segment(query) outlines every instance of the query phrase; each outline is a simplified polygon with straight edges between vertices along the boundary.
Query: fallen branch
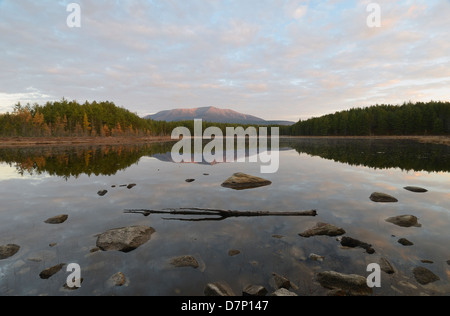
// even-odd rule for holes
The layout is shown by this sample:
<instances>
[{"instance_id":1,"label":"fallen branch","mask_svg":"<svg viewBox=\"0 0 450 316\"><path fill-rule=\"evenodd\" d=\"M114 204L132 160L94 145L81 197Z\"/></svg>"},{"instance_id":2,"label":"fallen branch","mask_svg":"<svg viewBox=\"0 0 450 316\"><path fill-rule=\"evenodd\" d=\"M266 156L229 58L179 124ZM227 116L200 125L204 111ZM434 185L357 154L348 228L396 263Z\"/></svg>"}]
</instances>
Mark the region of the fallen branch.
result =
<instances>
[{"instance_id":1,"label":"fallen branch","mask_svg":"<svg viewBox=\"0 0 450 316\"><path fill-rule=\"evenodd\" d=\"M197 221L223 220L232 217L251 217L274 216L317 216L317 210L284 212L284 211L277 212L265 211L239 211L215 209L193 208L178 208L176 209L152 210L139 209L141 210L125 210L124 213L131 214L141 214L145 216L148 216L152 214L160 214L179 215L188 216L192 215L207 216L217 216L212 218L192 218L188 219L178 218L162 218L168 220Z\"/></svg>"}]
</instances>

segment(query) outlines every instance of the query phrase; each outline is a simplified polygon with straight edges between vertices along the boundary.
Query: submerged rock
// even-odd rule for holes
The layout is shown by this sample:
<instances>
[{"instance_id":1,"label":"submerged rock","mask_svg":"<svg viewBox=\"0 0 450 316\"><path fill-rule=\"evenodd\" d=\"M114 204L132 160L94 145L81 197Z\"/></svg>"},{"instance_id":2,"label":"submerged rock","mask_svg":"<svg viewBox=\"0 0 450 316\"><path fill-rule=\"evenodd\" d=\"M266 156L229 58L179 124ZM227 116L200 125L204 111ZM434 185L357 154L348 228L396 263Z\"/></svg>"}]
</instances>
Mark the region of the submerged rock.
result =
<instances>
[{"instance_id":1,"label":"submerged rock","mask_svg":"<svg viewBox=\"0 0 450 316\"><path fill-rule=\"evenodd\" d=\"M325 288L336 291L342 291L346 295L364 296L371 295L373 291L368 287L366 277L360 275L352 274L344 274L333 271L326 271L317 274L317 281Z\"/></svg>"},{"instance_id":2,"label":"submerged rock","mask_svg":"<svg viewBox=\"0 0 450 316\"><path fill-rule=\"evenodd\" d=\"M338 227L331 224L319 222L313 228L309 229L304 232L299 234L301 236L307 238L314 236L320 235L333 236L338 236L342 235L346 233L344 229Z\"/></svg>"},{"instance_id":3,"label":"submerged rock","mask_svg":"<svg viewBox=\"0 0 450 316\"><path fill-rule=\"evenodd\" d=\"M232 249L228 251L228 255L231 256L235 256L241 253L240 252L240 251L236 249Z\"/></svg>"},{"instance_id":4,"label":"submerged rock","mask_svg":"<svg viewBox=\"0 0 450 316\"><path fill-rule=\"evenodd\" d=\"M323 262L325 258L324 256L318 255L313 253L312 252L309 256L310 259L314 261L316 261Z\"/></svg>"},{"instance_id":5,"label":"submerged rock","mask_svg":"<svg viewBox=\"0 0 450 316\"><path fill-rule=\"evenodd\" d=\"M190 267L195 268L195 269L199 267L199 263L198 262L193 256L188 255L186 256L182 256L174 258L171 259L170 263L176 267Z\"/></svg>"},{"instance_id":6,"label":"submerged rock","mask_svg":"<svg viewBox=\"0 0 450 316\"><path fill-rule=\"evenodd\" d=\"M99 235L97 239L96 245L103 251L119 251L127 253L134 250L145 243L150 240L151 236L155 231L152 227L144 226L132 226L130 227L118 228L107 231Z\"/></svg>"},{"instance_id":7,"label":"submerged rock","mask_svg":"<svg viewBox=\"0 0 450 316\"><path fill-rule=\"evenodd\" d=\"M365 249L367 253L371 254L375 253L375 250L371 247L373 246L369 244L353 238L344 236L341 240L341 245L347 247L356 248L354 247L359 247Z\"/></svg>"},{"instance_id":8,"label":"submerged rock","mask_svg":"<svg viewBox=\"0 0 450 316\"><path fill-rule=\"evenodd\" d=\"M68 219L68 215L57 215L59 216L55 216L46 220L45 223L50 224L59 224L63 223Z\"/></svg>"},{"instance_id":9,"label":"submerged rock","mask_svg":"<svg viewBox=\"0 0 450 316\"><path fill-rule=\"evenodd\" d=\"M385 258L380 258L380 260L379 262L381 270L388 274L394 274L395 272L395 271L390 262Z\"/></svg>"},{"instance_id":10,"label":"submerged rock","mask_svg":"<svg viewBox=\"0 0 450 316\"><path fill-rule=\"evenodd\" d=\"M423 193L428 192L428 190L420 187L412 186L406 186L408 187L404 187L404 189L412 192L419 193Z\"/></svg>"},{"instance_id":11,"label":"submerged rock","mask_svg":"<svg viewBox=\"0 0 450 316\"><path fill-rule=\"evenodd\" d=\"M0 260L3 260L13 256L20 250L20 246L13 244L10 244L6 245L0 246Z\"/></svg>"},{"instance_id":12,"label":"submerged rock","mask_svg":"<svg viewBox=\"0 0 450 316\"><path fill-rule=\"evenodd\" d=\"M424 285L440 280L440 278L431 271L423 267L417 267L413 269L413 273L415 278L417 282L423 285Z\"/></svg>"},{"instance_id":13,"label":"submerged rock","mask_svg":"<svg viewBox=\"0 0 450 316\"><path fill-rule=\"evenodd\" d=\"M394 203L399 201L394 197L385 193L375 192L370 196L370 199L375 202L390 203Z\"/></svg>"},{"instance_id":14,"label":"submerged rock","mask_svg":"<svg viewBox=\"0 0 450 316\"><path fill-rule=\"evenodd\" d=\"M48 279L61 270L65 264L66 263L62 263L57 265L56 265L52 267L46 269L42 271L39 275L41 279Z\"/></svg>"},{"instance_id":15,"label":"submerged rock","mask_svg":"<svg viewBox=\"0 0 450 316\"><path fill-rule=\"evenodd\" d=\"M280 288L271 294L271 296L298 296L297 294L288 290L284 288Z\"/></svg>"},{"instance_id":16,"label":"submerged rock","mask_svg":"<svg viewBox=\"0 0 450 316\"><path fill-rule=\"evenodd\" d=\"M206 285L204 292L205 296L236 296L234 292L232 290L229 285L221 282L218 282L214 283L210 283Z\"/></svg>"},{"instance_id":17,"label":"submerged rock","mask_svg":"<svg viewBox=\"0 0 450 316\"><path fill-rule=\"evenodd\" d=\"M422 225L418 223L418 219L416 216L410 215L403 215L399 216L391 217L385 220L387 222L403 227L421 227Z\"/></svg>"},{"instance_id":18,"label":"submerged rock","mask_svg":"<svg viewBox=\"0 0 450 316\"><path fill-rule=\"evenodd\" d=\"M121 272L118 272L113 275L112 275L108 281L108 282L110 285L119 287L124 285L126 283L126 279L125 275Z\"/></svg>"},{"instance_id":19,"label":"submerged rock","mask_svg":"<svg viewBox=\"0 0 450 316\"><path fill-rule=\"evenodd\" d=\"M398 240L398 243L402 244L404 246L410 246L414 245L413 243L405 238L402 238Z\"/></svg>"},{"instance_id":20,"label":"submerged rock","mask_svg":"<svg viewBox=\"0 0 450 316\"><path fill-rule=\"evenodd\" d=\"M239 190L250 189L265 186L272 184L272 182L268 180L258 177L242 173L235 173L235 174L222 183L222 187L230 188L235 190Z\"/></svg>"},{"instance_id":21,"label":"submerged rock","mask_svg":"<svg viewBox=\"0 0 450 316\"><path fill-rule=\"evenodd\" d=\"M264 296L268 293L267 289L263 286L259 285L248 285L242 292L243 296Z\"/></svg>"}]
</instances>

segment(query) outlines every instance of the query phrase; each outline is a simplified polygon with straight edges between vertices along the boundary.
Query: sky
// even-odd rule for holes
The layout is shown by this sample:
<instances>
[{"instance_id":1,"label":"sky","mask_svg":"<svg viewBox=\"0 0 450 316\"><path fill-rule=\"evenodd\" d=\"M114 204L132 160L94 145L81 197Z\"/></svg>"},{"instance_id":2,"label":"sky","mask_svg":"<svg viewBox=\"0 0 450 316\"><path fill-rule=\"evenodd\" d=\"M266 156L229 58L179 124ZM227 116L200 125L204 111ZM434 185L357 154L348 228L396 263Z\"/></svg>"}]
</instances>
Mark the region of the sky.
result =
<instances>
[{"instance_id":1,"label":"sky","mask_svg":"<svg viewBox=\"0 0 450 316\"><path fill-rule=\"evenodd\" d=\"M437 100L450 102L450 0L323 0L70 0L0 0L0 113L11 112L17 102L42 104L64 98L79 101L110 101L142 116L163 110L212 106L229 109L271 120L287 120L296 121L352 108L383 104ZM78 4L80 10L67 10L70 3Z\"/></svg>"}]
</instances>

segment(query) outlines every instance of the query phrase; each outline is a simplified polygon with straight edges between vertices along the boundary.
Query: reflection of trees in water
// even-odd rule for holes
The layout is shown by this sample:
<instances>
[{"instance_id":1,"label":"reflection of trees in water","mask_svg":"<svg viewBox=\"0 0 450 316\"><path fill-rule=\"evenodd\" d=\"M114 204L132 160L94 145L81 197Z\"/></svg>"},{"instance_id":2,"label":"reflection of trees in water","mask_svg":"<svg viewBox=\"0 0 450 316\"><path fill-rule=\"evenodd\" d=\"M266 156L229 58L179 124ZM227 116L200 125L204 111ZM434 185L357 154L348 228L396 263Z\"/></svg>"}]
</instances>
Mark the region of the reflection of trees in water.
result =
<instances>
[{"instance_id":1,"label":"reflection of trees in water","mask_svg":"<svg viewBox=\"0 0 450 316\"><path fill-rule=\"evenodd\" d=\"M154 143L149 144L94 146L62 147L15 148L4 148L0 149L0 161L15 167L17 171L20 175L28 174L33 175L39 175L45 173L54 176L58 176L67 179L74 177L76 178L83 174L92 175L114 175L117 171L125 169L138 162L141 157L146 156L151 156L160 153L165 153L171 150L173 143Z\"/></svg>"},{"instance_id":2,"label":"reflection of trees in water","mask_svg":"<svg viewBox=\"0 0 450 316\"><path fill-rule=\"evenodd\" d=\"M398 168L408 171L425 171L429 172L450 171L450 146L431 144L424 144L413 141L395 140L327 139L298 139L282 141L279 145L293 148L299 153L305 153L312 156L319 156L323 158L351 165L362 166L378 169Z\"/></svg>"}]
</instances>

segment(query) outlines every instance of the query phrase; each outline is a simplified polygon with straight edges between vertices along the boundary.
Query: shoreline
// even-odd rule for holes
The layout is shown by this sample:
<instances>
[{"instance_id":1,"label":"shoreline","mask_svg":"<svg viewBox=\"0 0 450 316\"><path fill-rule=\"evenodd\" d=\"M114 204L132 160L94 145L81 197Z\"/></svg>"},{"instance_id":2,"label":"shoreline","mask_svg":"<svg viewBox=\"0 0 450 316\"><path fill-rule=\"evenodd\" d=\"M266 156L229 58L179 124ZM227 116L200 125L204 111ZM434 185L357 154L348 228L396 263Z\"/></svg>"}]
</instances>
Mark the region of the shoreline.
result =
<instances>
[{"instance_id":1,"label":"shoreline","mask_svg":"<svg viewBox=\"0 0 450 316\"><path fill-rule=\"evenodd\" d=\"M169 136L147 136L143 137L0 137L0 148L11 147L53 146L68 146L103 145L137 144L146 143L157 143L175 141ZM383 140L412 140L424 143L430 143L450 146L450 136L280 136L280 139L361 139L374 140L378 139Z\"/></svg>"}]
</instances>

